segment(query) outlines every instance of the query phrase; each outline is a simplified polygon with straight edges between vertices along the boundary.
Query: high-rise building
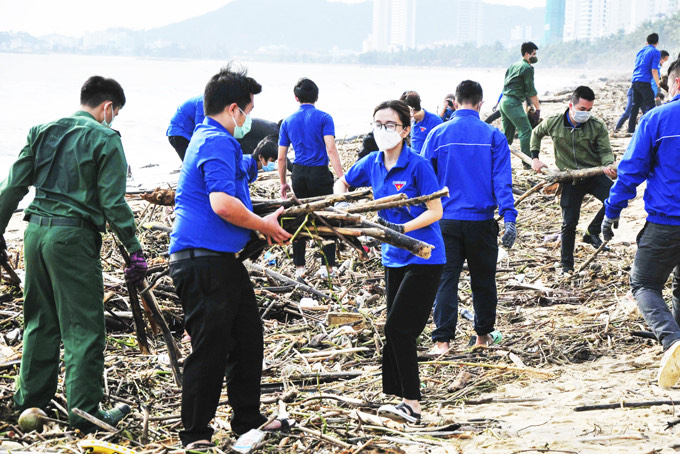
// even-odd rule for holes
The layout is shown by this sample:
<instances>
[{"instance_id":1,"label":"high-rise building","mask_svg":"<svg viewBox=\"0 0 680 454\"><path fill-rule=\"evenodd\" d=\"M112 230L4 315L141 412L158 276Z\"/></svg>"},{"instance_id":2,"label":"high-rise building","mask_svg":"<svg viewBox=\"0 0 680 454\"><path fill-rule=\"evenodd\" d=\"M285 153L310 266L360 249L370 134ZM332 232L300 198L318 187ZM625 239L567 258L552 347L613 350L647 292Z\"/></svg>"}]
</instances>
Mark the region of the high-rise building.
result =
<instances>
[{"instance_id":1,"label":"high-rise building","mask_svg":"<svg viewBox=\"0 0 680 454\"><path fill-rule=\"evenodd\" d=\"M667 15L677 12L680 8L680 0L565 0L564 41L577 40L591 40L612 35L620 31L632 31L645 21L657 20Z\"/></svg>"},{"instance_id":2,"label":"high-rise building","mask_svg":"<svg viewBox=\"0 0 680 454\"><path fill-rule=\"evenodd\" d=\"M478 47L482 40L482 2L479 0L456 0L455 26L452 32L455 44L471 44Z\"/></svg>"},{"instance_id":3,"label":"high-rise building","mask_svg":"<svg viewBox=\"0 0 680 454\"><path fill-rule=\"evenodd\" d=\"M415 28L416 0L373 0L373 28L372 33L364 43L364 51L385 51L406 49L415 47Z\"/></svg>"},{"instance_id":4,"label":"high-rise building","mask_svg":"<svg viewBox=\"0 0 680 454\"><path fill-rule=\"evenodd\" d=\"M545 21L544 35L542 44L547 45L562 41L564 35L565 15L565 6L566 0L547 0L546 4Z\"/></svg>"}]
</instances>

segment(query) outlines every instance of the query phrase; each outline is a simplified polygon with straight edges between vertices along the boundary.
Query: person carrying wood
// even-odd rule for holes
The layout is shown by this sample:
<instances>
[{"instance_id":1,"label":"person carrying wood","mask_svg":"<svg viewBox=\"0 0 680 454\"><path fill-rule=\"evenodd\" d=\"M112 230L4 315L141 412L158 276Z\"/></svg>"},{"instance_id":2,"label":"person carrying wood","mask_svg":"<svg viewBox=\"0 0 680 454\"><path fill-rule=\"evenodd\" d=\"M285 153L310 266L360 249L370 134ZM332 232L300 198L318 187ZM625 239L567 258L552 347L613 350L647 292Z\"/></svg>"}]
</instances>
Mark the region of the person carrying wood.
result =
<instances>
[{"instance_id":1,"label":"person carrying wood","mask_svg":"<svg viewBox=\"0 0 680 454\"><path fill-rule=\"evenodd\" d=\"M641 313L654 334L661 343L665 352L658 371L658 385L665 389L675 385L680 377L680 201L680 59L673 62L668 71L668 79L670 102L654 109L643 116L618 167L618 177L605 201L605 215L602 225L603 237L608 241L614 237L613 229L618 227L621 212L636 195L636 187L646 180L644 197L647 222L637 237L638 247L631 272L631 289ZM673 311L671 312L665 302L662 293L670 272L674 272L673 291Z\"/></svg>"},{"instance_id":2,"label":"person carrying wood","mask_svg":"<svg viewBox=\"0 0 680 454\"><path fill-rule=\"evenodd\" d=\"M540 115L540 105L534 83L534 65L538 60L536 55L538 48L533 42L526 42L521 45L522 59L512 65L506 70L502 95L502 99L499 106L503 129L508 145L513 143L515 132L518 132L520 143L521 152L530 157L531 124L523 105L525 99L529 98L535 110L534 115L534 121L538 122Z\"/></svg>"},{"instance_id":3,"label":"person carrying wood","mask_svg":"<svg viewBox=\"0 0 680 454\"><path fill-rule=\"evenodd\" d=\"M287 170L286 163L288 149L292 145L295 152L295 158L291 175L292 188L297 198L302 198L333 194L333 176L328 167L329 160L338 178L343 177L343 171L335 140L334 122L331 116L315 107L319 92L318 86L311 79L303 78L296 83L294 90L295 99L300 105L299 109L283 121L279 133L278 169L280 178L280 193L283 198L287 198L290 189L286 179ZM335 241L323 246L324 262L317 272L318 276L325 279L332 275L336 262L336 250ZM305 262L306 239L298 239L293 242L293 260L296 267L295 278L301 278L306 274Z\"/></svg>"},{"instance_id":4,"label":"person carrying wood","mask_svg":"<svg viewBox=\"0 0 680 454\"><path fill-rule=\"evenodd\" d=\"M561 194L560 204L562 209L561 246L561 274L571 273L574 269L574 252L576 233L582 202L586 194L591 194L601 201L607 197L612 184L611 178L616 178L616 170L612 165L615 161L606 124L602 120L591 115L595 97L594 91L586 86L579 86L573 93L568 107L564 112L548 117L533 130L531 140L532 167L536 172L541 173L541 169L547 167L539 158L541 141L546 135L552 138L556 165L561 171L584 169L601 166L612 166L604 169L604 174L560 184ZM605 214L603 206L590 223L582 240L597 249L603 244L600 236L602 220Z\"/></svg>"},{"instance_id":5,"label":"person carrying wood","mask_svg":"<svg viewBox=\"0 0 680 454\"><path fill-rule=\"evenodd\" d=\"M401 404L382 406L378 412L394 419L415 423L421 420L421 399L417 352L417 340L427 323L435 296L445 258L444 246L438 222L442 214L441 200L437 198L417 206L392 208L379 211L379 223L398 232L435 246L429 259L423 259L410 252L385 243L382 244L382 262L385 268L387 316L385 327L386 340L383 352L382 365L383 393L402 397ZM409 198L432 194L440 190L440 186L429 163L404 143L410 132L410 114L408 105L398 100L382 102L374 111L374 136L381 151L372 152L353 165L335 184L334 193L346 193L350 186L359 187L371 186L376 200L398 194L407 194Z\"/></svg>"},{"instance_id":6,"label":"person carrying wood","mask_svg":"<svg viewBox=\"0 0 680 454\"><path fill-rule=\"evenodd\" d=\"M443 198L443 216L440 223L446 250L446 261L438 288L434 309L434 320L436 328L432 333L432 339L436 344L435 353L443 353L449 349L449 342L455 338L458 315L458 283L464 260L468 262L475 313L474 328L477 334L476 346L489 345L501 342L501 333L495 330L497 295L495 276L498 253L497 237L500 229L493 215L497 207L504 218L504 232L502 243L507 249L513 246L517 234L515 223L518 212L514 207L510 153L507 141L499 130L481 120L479 114L483 99L482 87L478 82L467 80L460 83L456 89L456 109L451 120L434 130L427 138L423 148L423 156L430 161L437 175L439 184L449 188L450 196Z\"/></svg>"},{"instance_id":7,"label":"person carrying wood","mask_svg":"<svg viewBox=\"0 0 680 454\"><path fill-rule=\"evenodd\" d=\"M57 390L60 361L60 340L64 346L65 377L64 386L68 403L70 425L85 432L93 431L97 427L71 411L77 408L111 425L117 424L130 410L126 405L106 411L99 409L103 394L105 324L103 308L103 282L100 250L107 221L130 254L131 264L125 271L126 277L133 284L144 279L147 266L136 232L133 214L125 199L127 165L119 134L110 127L126 100L123 89L115 80L93 75L81 87L80 110L68 117L34 127L29 132L26 144L0 187L0 239L12 214L31 186L35 187L35 197L24 212L28 224L24 236L24 256L26 271L24 294L24 335L21 367L13 399L16 410L47 406Z\"/></svg>"},{"instance_id":8,"label":"person carrying wood","mask_svg":"<svg viewBox=\"0 0 680 454\"><path fill-rule=\"evenodd\" d=\"M244 71L238 71L227 66L211 78L206 86L204 100L206 118L195 130L187 149L178 184L175 209L176 217L170 240L170 273L184 309L185 328L191 338L192 351L185 361L183 379L181 412L184 429L179 436L186 449L204 449L209 447L213 429L208 426L215 415L226 373L229 402L233 410L231 429L239 435L258 427L268 420L260 412L260 385L263 356L263 330L252 285L245 267L235 256L247 243L254 229L275 242L283 242L291 236L279 226L277 219L283 208L265 217L253 214L248 185L248 173L243 164L241 147L236 140L248 133L255 94L261 93L261 86ZM291 423L286 419L271 422L265 430L287 429Z\"/></svg>"}]
</instances>

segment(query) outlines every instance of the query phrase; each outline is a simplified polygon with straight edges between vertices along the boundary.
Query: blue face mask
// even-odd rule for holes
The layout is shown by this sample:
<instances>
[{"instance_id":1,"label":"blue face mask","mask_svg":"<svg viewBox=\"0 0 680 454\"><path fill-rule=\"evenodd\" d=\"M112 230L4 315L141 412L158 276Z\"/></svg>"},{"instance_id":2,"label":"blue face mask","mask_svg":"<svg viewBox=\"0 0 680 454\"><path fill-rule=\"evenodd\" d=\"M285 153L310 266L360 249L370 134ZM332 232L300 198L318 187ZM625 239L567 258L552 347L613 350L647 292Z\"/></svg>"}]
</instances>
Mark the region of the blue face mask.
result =
<instances>
[{"instance_id":1,"label":"blue face mask","mask_svg":"<svg viewBox=\"0 0 680 454\"><path fill-rule=\"evenodd\" d=\"M232 118L235 124L234 131L234 136L236 139L240 139L244 137L250 130L252 125L252 120L250 114L246 114L239 106L239 109L246 117L244 124L242 126L238 126L236 120Z\"/></svg>"},{"instance_id":2,"label":"blue face mask","mask_svg":"<svg viewBox=\"0 0 680 454\"><path fill-rule=\"evenodd\" d=\"M269 162L265 165L262 166L262 170L266 172L271 171L277 170L276 161L272 161L274 162Z\"/></svg>"},{"instance_id":3,"label":"blue face mask","mask_svg":"<svg viewBox=\"0 0 680 454\"><path fill-rule=\"evenodd\" d=\"M113 103L111 103L111 121L109 122L106 121L106 111L107 109L105 107L105 114L104 119L102 122L103 125L108 127L111 128L112 123L115 118L113 106Z\"/></svg>"}]
</instances>

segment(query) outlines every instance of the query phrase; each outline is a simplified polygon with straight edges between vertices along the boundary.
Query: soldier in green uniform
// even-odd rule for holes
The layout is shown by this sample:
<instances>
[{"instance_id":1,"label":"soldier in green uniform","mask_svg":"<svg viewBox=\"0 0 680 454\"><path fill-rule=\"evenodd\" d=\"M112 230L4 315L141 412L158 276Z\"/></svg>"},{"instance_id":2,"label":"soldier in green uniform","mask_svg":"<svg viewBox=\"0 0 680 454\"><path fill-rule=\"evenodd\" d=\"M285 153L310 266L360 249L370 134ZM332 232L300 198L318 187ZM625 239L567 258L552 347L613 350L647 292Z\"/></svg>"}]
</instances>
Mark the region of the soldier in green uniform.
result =
<instances>
[{"instance_id":1,"label":"soldier in green uniform","mask_svg":"<svg viewBox=\"0 0 680 454\"><path fill-rule=\"evenodd\" d=\"M102 269L100 256L101 236L107 221L130 254L132 265L125 270L127 280L136 283L143 279L147 266L136 235L133 214L125 199L127 165L119 135L109 126L125 103L124 89L115 80L93 75L81 88L81 109L71 116L31 128L24 146L4 182L0 183L0 254L6 253L3 235L12 214L32 185L36 196L24 212L28 223L24 236L24 253L26 272L24 291L24 331L22 363L13 401L17 411L32 407L44 408L54 396L58 383L60 342L64 344L65 379L64 386L68 402L70 425L87 433L96 427L71 411L78 408L112 425L116 424L131 410L126 405L102 411L105 334Z\"/></svg>"},{"instance_id":2,"label":"soldier in green uniform","mask_svg":"<svg viewBox=\"0 0 680 454\"><path fill-rule=\"evenodd\" d=\"M532 65L538 61L536 54L538 47L532 42L524 42L521 47L522 59L512 65L506 70L501 102L499 107L501 116L503 130L509 144L512 144L516 130L518 134L522 153L530 157L531 124L523 107L524 100L529 98L535 109L535 117L536 123L540 117L540 105L534 83L534 69Z\"/></svg>"}]
</instances>

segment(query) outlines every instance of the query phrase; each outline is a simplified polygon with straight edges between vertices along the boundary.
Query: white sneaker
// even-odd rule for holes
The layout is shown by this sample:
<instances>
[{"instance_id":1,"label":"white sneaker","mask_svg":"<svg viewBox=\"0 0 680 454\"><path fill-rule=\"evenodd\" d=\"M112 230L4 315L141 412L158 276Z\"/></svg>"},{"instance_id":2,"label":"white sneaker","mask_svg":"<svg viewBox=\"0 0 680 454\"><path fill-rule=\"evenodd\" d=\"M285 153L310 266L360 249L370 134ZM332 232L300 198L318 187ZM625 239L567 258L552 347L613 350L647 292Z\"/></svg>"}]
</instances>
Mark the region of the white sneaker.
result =
<instances>
[{"instance_id":1,"label":"white sneaker","mask_svg":"<svg viewBox=\"0 0 680 454\"><path fill-rule=\"evenodd\" d=\"M680 341L677 341L672 344L664 354L661 361L658 373L658 385L663 389L668 389L677 383L680 378Z\"/></svg>"},{"instance_id":2,"label":"white sneaker","mask_svg":"<svg viewBox=\"0 0 680 454\"><path fill-rule=\"evenodd\" d=\"M316 277L323 279L328 279L329 275L328 268L324 265L319 268L319 269L315 274ZM333 268L332 270L331 268L330 277L334 277L337 275L336 274Z\"/></svg>"},{"instance_id":3,"label":"white sneaker","mask_svg":"<svg viewBox=\"0 0 680 454\"><path fill-rule=\"evenodd\" d=\"M297 267L295 271L295 279L298 279L304 277L306 273L306 268L302 267Z\"/></svg>"}]
</instances>

